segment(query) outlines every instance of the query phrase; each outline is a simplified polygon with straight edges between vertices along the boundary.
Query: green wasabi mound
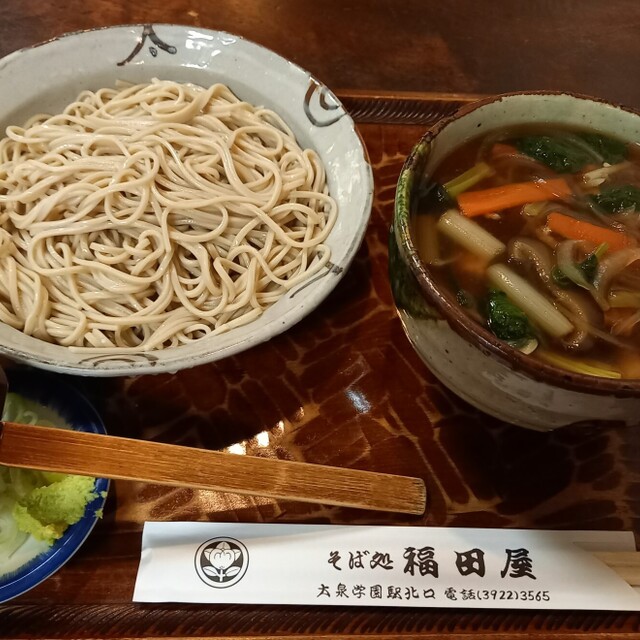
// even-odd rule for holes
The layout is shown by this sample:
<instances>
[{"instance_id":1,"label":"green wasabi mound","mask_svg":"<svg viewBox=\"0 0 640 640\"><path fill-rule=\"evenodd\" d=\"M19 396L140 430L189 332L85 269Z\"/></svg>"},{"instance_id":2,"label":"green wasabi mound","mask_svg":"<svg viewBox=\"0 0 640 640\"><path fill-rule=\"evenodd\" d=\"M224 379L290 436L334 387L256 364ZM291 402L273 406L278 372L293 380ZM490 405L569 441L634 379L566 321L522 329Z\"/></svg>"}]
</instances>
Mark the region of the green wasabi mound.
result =
<instances>
[{"instance_id":1,"label":"green wasabi mound","mask_svg":"<svg viewBox=\"0 0 640 640\"><path fill-rule=\"evenodd\" d=\"M13 515L19 530L31 534L34 538L51 544L62 536L67 527L79 521L83 516L87 505L98 496L94 491L95 479L91 477L77 476L63 476L60 480L34 489L25 497L17 502L13 509Z\"/></svg>"},{"instance_id":2,"label":"green wasabi mound","mask_svg":"<svg viewBox=\"0 0 640 640\"><path fill-rule=\"evenodd\" d=\"M99 496L95 491L95 478L18 468L11 468L0 465L0 575L4 562L25 542L29 535L50 545L63 536L67 528L82 518L89 503ZM65 428L70 428L61 417L52 410L14 393L8 393L2 419L15 422Z\"/></svg>"}]
</instances>

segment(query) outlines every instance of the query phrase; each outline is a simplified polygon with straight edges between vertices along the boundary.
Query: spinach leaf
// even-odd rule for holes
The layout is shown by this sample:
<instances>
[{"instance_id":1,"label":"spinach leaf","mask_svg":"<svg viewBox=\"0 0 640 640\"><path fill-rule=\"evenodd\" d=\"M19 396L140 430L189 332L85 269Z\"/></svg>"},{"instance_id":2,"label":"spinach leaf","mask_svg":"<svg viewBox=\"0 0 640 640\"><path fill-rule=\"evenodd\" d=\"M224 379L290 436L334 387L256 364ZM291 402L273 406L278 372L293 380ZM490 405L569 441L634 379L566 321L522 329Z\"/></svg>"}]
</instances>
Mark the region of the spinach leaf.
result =
<instances>
[{"instance_id":1,"label":"spinach leaf","mask_svg":"<svg viewBox=\"0 0 640 640\"><path fill-rule=\"evenodd\" d=\"M604 162L611 164L615 164L624 160L627 156L627 146L624 142L598 134L585 132L577 135L582 139L600 155L603 157Z\"/></svg>"},{"instance_id":2,"label":"spinach leaf","mask_svg":"<svg viewBox=\"0 0 640 640\"><path fill-rule=\"evenodd\" d=\"M474 301L472 296L466 290L462 289L458 289L456 293L456 300L459 305L466 308L472 308L474 305Z\"/></svg>"},{"instance_id":3,"label":"spinach leaf","mask_svg":"<svg viewBox=\"0 0 640 640\"><path fill-rule=\"evenodd\" d=\"M515 145L518 151L547 166L558 173L573 173L578 171L591 160L591 156L583 149L577 147L568 140L559 137L531 135L515 140Z\"/></svg>"},{"instance_id":4,"label":"spinach leaf","mask_svg":"<svg viewBox=\"0 0 640 640\"><path fill-rule=\"evenodd\" d=\"M563 288L567 288L573 284L572 282L566 275L558 266L554 266L551 272L551 276L555 284Z\"/></svg>"},{"instance_id":5,"label":"spinach leaf","mask_svg":"<svg viewBox=\"0 0 640 640\"><path fill-rule=\"evenodd\" d=\"M618 213L629 210L640 211L640 189L632 185L626 185L624 186L612 186L601 189L600 193L591 196L593 202L606 212L613 213Z\"/></svg>"},{"instance_id":6,"label":"spinach leaf","mask_svg":"<svg viewBox=\"0 0 640 640\"><path fill-rule=\"evenodd\" d=\"M420 207L416 214L430 213L435 210L438 211L457 206L455 200L450 196L442 185L432 181L423 181L418 185L415 195L415 201L419 203Z\"/></svg>"},{"instance_id":7,"label":"spinach leaf","mask_svg":"<svg viewBox=\"0 0 640 640\"><path fill-rule=\"evenodd\" d=\"M600 258L605 254L608 248L608 244L604 243L599 246L583 260L579 263L575 263L575 266L581 273L585 281L591 285L594 281L598 267ZM555 283L562 288L566 288L575 284L583 287L585 283L571 274L567 275L558 265L552 268L551 276Z\"/></svg>"},{"instance_id":8,"label":"spinach leaf","mask_svg":"<svg viewBox=\"0 0 640 640\"><path fill-rule=\"evenodd\" d=\"M593 154L571 139L558 136L532 135L515 140L515 146L520 152L547 166L558 173L575 173L593 161ZM627 155L626 143L595 133L584 132L576 135L602 157L604 162L615 164L622 161Z\"/></svg>"},{"instance_id":9,"label":"spinach leaf","mask_svg":"<svg viewBox=\"0 0 640 640\"><path fill-rule=\"evenodd\" d=\"M582 272L585 278L589 283L593 283L597 270L599 261L597 256L595 252L593 252L578 265L578 267Z\"/></svg>"},{"instance_id":10,"label":"spinach leaf","mask_svg":"<svg viewBox=\"0 0 640 640\"><path fill-rule=\"evenodd\" d=\"M504 292L496 290L491 290L488 295L486 301L486 313L489 327L496 337L507 342L518 342L533 337L533 332L527 315L518 307L512 303Z\"/></svg>"}]
</instances>

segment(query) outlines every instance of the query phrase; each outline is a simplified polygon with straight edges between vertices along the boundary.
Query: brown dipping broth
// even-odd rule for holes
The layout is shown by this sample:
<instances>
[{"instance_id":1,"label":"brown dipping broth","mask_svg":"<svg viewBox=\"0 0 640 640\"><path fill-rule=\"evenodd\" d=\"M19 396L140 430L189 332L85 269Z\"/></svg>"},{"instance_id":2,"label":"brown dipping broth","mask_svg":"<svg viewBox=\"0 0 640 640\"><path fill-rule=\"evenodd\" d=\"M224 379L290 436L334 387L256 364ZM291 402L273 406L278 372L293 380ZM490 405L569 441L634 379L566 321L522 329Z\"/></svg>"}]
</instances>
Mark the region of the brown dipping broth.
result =
<instances>
[{"instance_id":1,"label":"brown dipping broth","mask_svg":"<svg viewBox=\"0 0 640 640\"><path fill-rule=\"evenodd\" d=\"M426 235L433 232L434 224L427 221L426 216L439 218L447 209L458 207L455 201L446 203L436 201L433 185L443 185L483 161L496 172L468 189L466 194L512 183L561 178L565 179L574 193L574 197L557 202L557 207L550 205L537 217L524 216L520 206L470 218L507 246L507 252L488 262L478 257L437 231L440 265L427 265L438 288L453 301L472 301L470 306L460 307L478 323L488 327L485 302L492 287L486 278L486 268L493 263L505 264L528 282L573 323L572 317L535 272L509 255L509 242L519 238L530 238L538 242L542 237L553 252L553 261L556 266L558 244L565 239L544 229L548 213L557 210L600 226L608 225L630 236L634 247L640 247L640 212L627 211L622 214L606 214L606 222L593 215L585 204L586 199L601 188L626 185L640 186L640 149L636 144L627 145L627 165L609 176L604 184L597 187L584 185L583 174L603 166L595 162L574 173L557 173L543 164L508 157L494 158L491 152L495 142L510 144L519 137L530 135L575 135L579 130L566 128L533 126L514 128L476 138L456 149L443 160L424 187L413 212L413 230L419 255L427 264ZM616 332L622 325L613 321L617 317L628 318L640 308L604 311L587 291L570 282L563 290L589 300L590 324L595 333L587 332L589 337L581 342L554 338L532 323L539 346L529 356L549 363L544 354L555 354L576 364L579 369L567 368L581 373L580 364L605 368L619 374L623 378L640 378L640 322L622 334ZM637 290L640 296L640 260L628 265L612 282L608 291L619 289L632 290L628 284L637 278ZM585 259L598 246L585 242L576 249L576 262ZM613 255L611 249L602 257L599 264Z\"/></svg>"}]
</instances>

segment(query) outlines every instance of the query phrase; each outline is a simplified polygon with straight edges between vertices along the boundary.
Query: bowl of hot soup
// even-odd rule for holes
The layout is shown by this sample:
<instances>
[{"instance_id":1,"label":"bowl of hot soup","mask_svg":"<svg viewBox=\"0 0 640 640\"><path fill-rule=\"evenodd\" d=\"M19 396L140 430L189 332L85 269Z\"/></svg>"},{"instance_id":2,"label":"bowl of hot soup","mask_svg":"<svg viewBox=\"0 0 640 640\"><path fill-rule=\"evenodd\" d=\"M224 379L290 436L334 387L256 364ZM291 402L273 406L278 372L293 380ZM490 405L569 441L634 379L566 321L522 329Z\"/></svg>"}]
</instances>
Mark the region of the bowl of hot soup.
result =
<instances>
[{"instance_id":1,"label":"bowl of hot soup","mask_svg":"<svg viewBox=\"0 0 640 640\"><path fill-rule=\"evenodd\" d=\"M600 422L632 424L640 423L640 113L596 99L564 93L539 92L504 95L471 104L427 132L409 155L398 182L390 244L390 276L397 309L408 339L433 373L452 391L487 414L523 427L545 431L570 424Z\"/></svg>"}]
</instances>

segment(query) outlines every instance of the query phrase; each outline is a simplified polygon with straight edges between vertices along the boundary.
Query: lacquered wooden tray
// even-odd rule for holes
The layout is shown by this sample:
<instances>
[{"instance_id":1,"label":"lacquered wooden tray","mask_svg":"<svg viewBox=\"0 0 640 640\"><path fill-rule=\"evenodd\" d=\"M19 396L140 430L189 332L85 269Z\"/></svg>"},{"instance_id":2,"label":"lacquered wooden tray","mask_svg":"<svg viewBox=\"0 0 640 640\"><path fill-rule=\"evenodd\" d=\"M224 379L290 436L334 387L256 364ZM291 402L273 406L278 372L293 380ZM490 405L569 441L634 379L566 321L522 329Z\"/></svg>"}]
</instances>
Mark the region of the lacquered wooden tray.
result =
<instances>
[{"instance_id":1,"label":"lacquered wooden tray","mask_svg":"<svg viewBox=\"0 0 640 640\"><path fill-rule=\"evenodd\" d=\"M440 94L377 95L342 93L343 100L358 122L375 172L376 196L367 238L349 272L329 299L313 314L284 335L239 356L174 375L108 380L77 380L103 414L109 433L226 450L241 454L284 458L425 477L430 496L425 517L397 516L122 482L113 483L104 517L80 552L57 574L27 594L0 607L0 637L103 638L178 636L182 637L357 638L436 638L447 632L458 638L512 637L528 634L543 638L638 636L640 614L601 612L521 612L319 607L140 605L131 602L140 549L142 524L146 519L263 522L329 523L627 530L640 531L640 430L584 427L541 434L502 424L472 409L439 385L409 345L395 314L387 274L387 244L396 180L405 157L427 126L475 96Z\"/></svg>"}]
</instances>

